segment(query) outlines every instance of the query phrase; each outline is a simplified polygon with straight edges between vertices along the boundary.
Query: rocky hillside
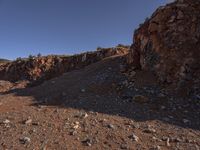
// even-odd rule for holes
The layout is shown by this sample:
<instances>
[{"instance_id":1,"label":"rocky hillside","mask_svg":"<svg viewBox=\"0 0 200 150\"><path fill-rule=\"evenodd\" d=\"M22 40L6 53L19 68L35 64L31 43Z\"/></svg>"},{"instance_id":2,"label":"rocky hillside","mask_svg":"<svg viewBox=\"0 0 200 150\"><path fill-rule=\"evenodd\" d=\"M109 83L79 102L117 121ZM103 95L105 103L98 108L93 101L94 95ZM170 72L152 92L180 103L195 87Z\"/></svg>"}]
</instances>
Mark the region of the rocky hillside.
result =
<instances>
[{"instance_id":1,"label":"rocky hillside","mask_svg":"<svg viewBox=\"0 0 200 150\"><path fill-rule=\"evenodd\" d=\"M13 82L21 80L38 81L42 81L47 80L60 75L64 73L75 69L79 69L108 57L119 54L125 54L127 53L129 48L126 46L121 46L123 45L113 48L102 48L97 50L99 51L92 52L88 52L76 55L70 56L57 56L55 55L43 57L32 57L25 59L18 59L15 61L7 63L1 66L0 67L0 79L3 80L8 80Z\"/></svg>"},{"instance_id":2,"label":"rocky hillside","mask_svg":"<svg viewBox=\"0 0 200 150\"><path fill-rule=\"evenodd\" d=\"M200 66L199 62L200 46L200 0L177 0L177 1L157 9L150 19L146 20L135 32L133 42L131 48L120 45L114 48L109 48L105 49L99 48L97 51L84 53L72 56L59 56L31 57L27 59L18 59L15 61L0 65L0 150L14 149L25 150L50 150L54 149L85 150L181 150L200 150ZM26 86L30 83L39 83L34 86ZM174 89L180 89L184 91L178 92Z\"/></svg>"},{"instance_id":3,"label":"rocky hillside","mask_svg":"<svg viewBox=\"0 0 200 150\"><path fill-rule=\"evenodd\" d=\"M200 77L200 60L199 62L200 54L200 0L177 0L175 2L159 8L154 12L150 19L146 20L140 27L140 28L135 31L133 40L134 42L131 47L131 52L128 58L128 63L132 65L129 66L136 68L140 68L144 70L153 71L158 77L161 82L169 84L174 83L182 84L186 83L191 84L199 83Z\"/></svg>"}]
</instances>

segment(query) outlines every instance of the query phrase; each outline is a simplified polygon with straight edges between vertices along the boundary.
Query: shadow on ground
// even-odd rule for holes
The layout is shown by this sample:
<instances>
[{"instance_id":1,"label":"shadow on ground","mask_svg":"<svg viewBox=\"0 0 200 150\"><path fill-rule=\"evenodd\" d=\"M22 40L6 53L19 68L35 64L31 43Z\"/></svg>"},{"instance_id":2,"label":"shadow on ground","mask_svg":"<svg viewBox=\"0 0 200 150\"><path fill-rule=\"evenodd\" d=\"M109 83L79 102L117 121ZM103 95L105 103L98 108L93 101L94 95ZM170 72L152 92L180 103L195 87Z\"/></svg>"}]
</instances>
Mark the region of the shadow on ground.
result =
<instances>
[{"instance_id":1,"label":"shadow on ground","mask_svg":"<svg viewBox=\"0 0 200 150\"><path fill-rule=\"evenodd\" d=\"M200 106L199 101L194 100L189 98L178 98L178 97L169 95L161 96L156 91L160 89L154 85L149 85L144 88L143 87L136 89L129 90L127 89L119 91L115 89L117 89L117 85L125 80L125 78L119 71L119 59L112 58L89 66L83 69L74 71L67 73L60 77L47 81L40 85L36 87L32 87L21 89L12 90L2 94L13 94L16 96L29 96L33 97L35 101L33 105L50 105L62 107L67 108L73 108L81 110L92 111L106 114L111 115L116 115L132 119L138 121L158 120L166 123L178 126L185 128L190 128L196 130L200 130ZM149 101L144 103L140 103L133 101L132 97L139 94L143 95L149 98ZM152 90L153 88L154 92L148 92Z\"/></svg>"}]
</instances>

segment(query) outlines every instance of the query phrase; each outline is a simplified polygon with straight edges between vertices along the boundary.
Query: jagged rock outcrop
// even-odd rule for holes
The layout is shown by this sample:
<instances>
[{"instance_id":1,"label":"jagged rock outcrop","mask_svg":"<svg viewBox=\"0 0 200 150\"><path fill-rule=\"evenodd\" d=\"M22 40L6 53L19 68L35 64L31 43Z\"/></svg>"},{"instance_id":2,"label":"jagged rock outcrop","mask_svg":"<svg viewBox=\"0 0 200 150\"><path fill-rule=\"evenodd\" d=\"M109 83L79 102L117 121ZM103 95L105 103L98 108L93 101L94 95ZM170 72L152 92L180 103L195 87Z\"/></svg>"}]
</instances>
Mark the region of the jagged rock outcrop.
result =
<instances>
[{"instance_id":1,"label":"jagged rock outcrop","mask_svg":"<svg viewBox=\"0 0 200 150\"><path fill-rule=\"evenodd\" d=\"M178 0L174 2L163 7L158 8L153 14L150 19L146 20L135 32L134 37L134 42L131 47L131 51L127 58L128 62L132 67L139 68L146 70L153 71L158 77L160 81L167 83L176 83L180 82L184 80L189 81L193 81L198 82L200 77L200 12L200 0Z\"/></svg>"},{"instance_id":2,"label":"jagged rock outcrop","mask_svg":"<svg viewBox=\"0 0 200 150\"><path fill-rule=\"evenodd\" d=\"M107 57L109 57L115 55L125 54L129 51L127 47L117 47L115 48L103 48L100 50L93 52L88 52L76 55L70 56L55 56L55 55L43 57L33 57L26 59L18 59L15 61L0 65L0 80L6 80L14 82L17 81L21 80L38 81L42 81L47 80L60 75L64 73L72 70L81 68L101 60Z\"/></svg>"}]
</instances>

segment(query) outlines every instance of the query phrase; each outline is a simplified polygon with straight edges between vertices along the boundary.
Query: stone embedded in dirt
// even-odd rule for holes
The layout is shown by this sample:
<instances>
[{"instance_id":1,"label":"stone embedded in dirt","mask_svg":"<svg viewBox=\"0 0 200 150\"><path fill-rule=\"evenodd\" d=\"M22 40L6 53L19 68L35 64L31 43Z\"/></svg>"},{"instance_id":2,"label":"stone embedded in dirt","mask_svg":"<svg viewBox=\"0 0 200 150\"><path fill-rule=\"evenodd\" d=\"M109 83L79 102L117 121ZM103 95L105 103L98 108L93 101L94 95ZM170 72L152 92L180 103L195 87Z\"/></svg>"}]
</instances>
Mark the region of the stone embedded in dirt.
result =
<instances>
[{"instance_id":1,"label":"stone embedded in dirt","mask_svg":"<svg viewBox=\"0 0 200 150\"><path fill-rule=\"evenodd\" d=\"M153 135L152 139L159 142L162 142L162 140L154 136Z\"/></svg>"},{"instance_id":2,"label":"stone embedded in dirt","mask_svg":"<svg viewBox=\"0 0 200 150\"><path fill-rule=\"evenodd\" d=\"M92 146L93 142L92 139L88 138L87 138L81 142L83 143L83 144L87 146Z\"/></svg>"},{"instance_id":3,"label":"stone embedded in dirt","mask_svg":"<svg viewBox=\"0 0 200 150\"><path fill-rule=\"evenodd\" d=\"M22 144L26 144L31 142L31 139L28 137L24 137L19 139Z\"/></svg>"},{"instance_id":4,"label":"stone embedded in dirt","mask_svg":"<svg viewBox=\"0 0 200 150\"><path fill-rule=\"evenodd\" d=\"M200 148L196 143L195 146L196 150L199 150Z\"/></svg>"},{"instance_id":5,"label":"stone embedded in dirt","mask_svg":"<svg viewBox=\"0 0 200 150\"><path fill-rule=\"evenodd\" d=\"M140 127L141 126L137 123L136 123L132 125L134 127L132 128L139 129Z\"/></svg>"},{"instance_id":6,"label":"stone embedded in dirt","mask_svg":"<svg viewBox=\"0 0 200 150\"><path fill-rule=\"evenodd\" d=\"M27 119L24 123L27 125L30 125L32 123L32 119L31 118Z\"/></svg>"},{"instance_id":7,"label":"stone embedded in dirt","mask_svg":"<svg viewBox=\"0 0 200 150\"><path fill-rule=\"evenodd\" d=\"M167 138L166 144L169 148L170 144L170 142L169 144L170 140L171 139Z\"/></svg>"},{"instance_id":8,"label":"stone embedded in dirt","mask_svg":"<svg viewBox=\"0 0 200 150\"><path fill-rule=\"evenodd\" d=\"M75 136L73 135L77 134L77 131L70 131L69 134Z\"/></svg>"},{"instance_id":9,"label":"stone embedded in dirt","mask_svg":"<svg viewBox=\"0 0 200 150\"><path fill-rule=\"evenodd\" d=\"M88 117L89 115L85 112L78 112L75 116L75 117L84 119Z\"/></svg>"},{"instance_id":10,"label":"stone embedded in dirt","mask_svg":"<svg viewBox=\"0 0 200 150\"><path fill-rule=\"evenodd\" d=\"M71 128L76 129L80 128L80 124L77 120L74 124L73 122L73 127Z\"/></svg>"},{"instance_id":11,"label":"stone embedded in dirt","mask_svg":"<svg viewBox=\"0 0 200 150\"><path fill-rule=\"evenodd\" d=\"M9 124L10 122L10 120L6 119L1 123L5 124Z\"/></svg>"},{"instance_id":12,"label":"stone embedded in dirt","mask_svg":"<svg viewBox=\"0 0 200 150\"><path fill-rule=\"evenodd\" d=\"M150 126L148 126L147 129L146 129L142 132L149 133L156 133L156 130Z\"/></svg>"},{"instance_id":13,"label":"stone embedded in dirt","mask_svg":"<svg viewBox=\"0 0 200 150\"><path fill-rule=\"evenodd\" d=\"M170 141L175 142L181 142L183 141L179 138L172 137L171 139L170 137Z\"/></svg>"},{"instance_id":14,"label":"stone embedded in dirt","mask_svg":"<svg viewBox=\"0 0 200 150\"><path fill-rule=\"evenodd\" d=\"M82 117L85 118L87 118L89 115L86 113L84 113Z\"/></svg>"},{"instance_id":15,"label":"stone embedded in dirt","mask_svg":"<svg viewBox=\"0 0 200 150\"><path fill-rule=\"evenodd\" d=\"M107 127L111 129L115 129L115 126L112 124L108 124Z\"/></svg>"},{"instance_id":16,"label":"stone embedded in dirt","mask_svg":"<svg viewBox=\"0 0 200 150\"><path fill-rule=\"evenodd\" d=\"M133 134L128 137L134 141L138 142L139 141L139 137L137 136L133 133Z\"/></svg>"},{"instance_id":17,"label":"stone embedded in dirt","mask_svg":"<svg viewBox=\"0 0 200 150\"><path fill-rule=\"evenodd\" d=\"M137 95L133 97L133 101L137 103L142 103L140 104L145 103L149 102L149 98L145 96L141 95Z\"/></svg>"}]
</instances>

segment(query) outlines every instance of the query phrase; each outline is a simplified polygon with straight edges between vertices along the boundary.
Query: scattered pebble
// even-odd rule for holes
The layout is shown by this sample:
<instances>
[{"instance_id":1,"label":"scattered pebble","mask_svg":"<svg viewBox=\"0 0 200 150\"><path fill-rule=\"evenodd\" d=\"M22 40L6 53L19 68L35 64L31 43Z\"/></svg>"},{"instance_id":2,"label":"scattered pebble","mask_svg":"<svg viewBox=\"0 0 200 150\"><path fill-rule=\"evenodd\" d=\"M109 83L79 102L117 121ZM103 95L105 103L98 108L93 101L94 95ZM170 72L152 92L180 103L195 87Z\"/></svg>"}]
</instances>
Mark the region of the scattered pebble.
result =
<instances>
[{"instance_id":1,"label":"scattered pebble","mask_svg":"<svg viewBox=\"0 0 200 150\"><path fill-rule=\"evenodd\" d=\"M78 129L80 126L79 127L80 123L76 121L73 127L73 129Z\"/></svg>"},{"instance_id":2,"label":"scattered pebble","mask_svg":"<svg viewBox=\"0 0 200 150\"><path fill-rule=\"evenodd\" d=\"M28 119L24 122L26 125L30 125L32 123L32 119L28 118L30 119Z\"/></svg>"},{"instance_id":3,"label":"scattered pebble","mask_svg":"<svg viewBox=\"0 0 200 150\"><path fill-rule=\"evenodd\" d=\"M153 135L152 139L159 142L162 142L162 140L154 136Z\"/></svg>"},{"instance_id":4,"label":"scattered pebble","mask_svg":"<svg viewBox=\"0 0 200 150\"><path fill-rule=\"evenodd\" d=\"M71 131L69 134L75 136L73 135L77 134L77 131Z\"/></svg>"},{"instance_id":5,"label":"scattered pebble","mask_svg":"<svg viewBox=\"0 0 200 150\"><path fill-rule=\"evenodd\" d=\"M79 112L79 113L75 115L75 117L80 118L84 118L84 119L88 117L89 115L85 112Z\"/></svg>"},{"instance_id":6,"label":"scattered pebble","mask_svg":"<svg viewBox=\"0 0 200 150\"><path fill-rule=\"evenodd\" d=\"M6 119L3 121L3 124L9 124L10 122L10 120Z\"/></svg>"},{"instance_id":7,"label":"scattered pebble","mask_svg":"<svg viewBox=\"0 0 200 150\"><path fill-rule=\"evenodd\" d=\"M116 127L114 125L110 124L108 124L108 128L114 129Z\"/></svg>"},{"instance_id":8,"label":"scattered pebble","mask_svg":"<svg viewBox=\"0 0 200 150\"><path fill-rule=\"evenodd\" d=\"M20 142L23 144L30 143L31 139L28 137L22 137L24 138L20 138Z\"/></svg>"},{"instance_id":9,"label":"scattered pebble","mask_svg":"<svg viewBox=\"0 0 200 150\"><path fill-rule=\"evenodd\" d=\"M156 130L150 127L149 127L143 131L146 133L156 133Z\"/></svg>"},{"instance_id":10,"label":"scattered pebble","mask_svg":"<svg viewBox=\"0 0 200 150\"><path fill-rule=\"evenodd\" d=\"M137 136L133 133L133 134L128 137L134 141L138 142L139 141L139 137Z\"/></svg>"},{"instance_id":11,"label":"scattered pebble","mask_svg":"<svg viewBox=\"0 0 200 150\"><path fill-rule=\"evenodd\" d=\"M166 144L169 148L170 145L169 141L171 140L168 138L167 139Z\"/></svg>"},{"instance_id":12,"label":"scattered pebble","mask_svg":"<svg viewBox=\"0 0 200 150\"><path fill-rule=\"evenodd\" d=\"M93 143L91 139L88 138L84 140L83 139L82 143L87 146L92 146L92 142Z\"/></svg>"}]
</instances>

